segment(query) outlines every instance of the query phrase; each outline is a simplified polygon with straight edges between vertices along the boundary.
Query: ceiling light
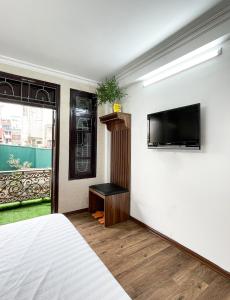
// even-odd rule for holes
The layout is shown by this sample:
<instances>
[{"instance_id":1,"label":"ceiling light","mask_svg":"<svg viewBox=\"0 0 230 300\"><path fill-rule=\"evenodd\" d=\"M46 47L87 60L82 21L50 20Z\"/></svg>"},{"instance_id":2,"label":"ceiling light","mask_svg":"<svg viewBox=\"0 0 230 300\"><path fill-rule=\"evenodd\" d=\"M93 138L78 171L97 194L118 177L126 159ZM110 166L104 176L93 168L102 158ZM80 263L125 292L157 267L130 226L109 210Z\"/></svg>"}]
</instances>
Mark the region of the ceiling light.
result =
<instances>
[{"instance_id":1,"label":"ceiling light","mask_svg":"<svg viewBox=\"0 0 230 300\"><path fill-rule=\"evenodd\" d=\"M143 86L145 87L149 85L160 81L171 76L190 68L197 65L201 63L209 60L221 54L222 52L222 48L217 48L211 49L207 51L206 49L202 47L179 58L155 70L140 78L138 79L143 81Z\"/></svg>"}]
</instances>

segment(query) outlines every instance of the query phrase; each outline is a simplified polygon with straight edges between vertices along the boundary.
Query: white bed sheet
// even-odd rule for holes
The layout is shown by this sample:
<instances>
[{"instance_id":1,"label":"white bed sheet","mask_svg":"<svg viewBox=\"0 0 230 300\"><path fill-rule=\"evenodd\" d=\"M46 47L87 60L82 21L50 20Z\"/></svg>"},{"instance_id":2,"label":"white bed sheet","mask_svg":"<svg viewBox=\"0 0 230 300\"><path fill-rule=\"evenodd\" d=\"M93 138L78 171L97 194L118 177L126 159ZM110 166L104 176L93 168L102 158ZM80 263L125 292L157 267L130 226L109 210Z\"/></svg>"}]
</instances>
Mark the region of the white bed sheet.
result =
<instances>
[{"instance_id":1,"label":"white bed sheet","mask_svg":"<svg viewBox=\"0 0 230 300\"><path fill-rule=\"evenodd\" d=\"M0 226L0 300L7 300L98 300L126 300L130 299L126 293L95 253L67 218L61 214L52 215L40 217L7 225Z\"/></svg>"}]
</instances>

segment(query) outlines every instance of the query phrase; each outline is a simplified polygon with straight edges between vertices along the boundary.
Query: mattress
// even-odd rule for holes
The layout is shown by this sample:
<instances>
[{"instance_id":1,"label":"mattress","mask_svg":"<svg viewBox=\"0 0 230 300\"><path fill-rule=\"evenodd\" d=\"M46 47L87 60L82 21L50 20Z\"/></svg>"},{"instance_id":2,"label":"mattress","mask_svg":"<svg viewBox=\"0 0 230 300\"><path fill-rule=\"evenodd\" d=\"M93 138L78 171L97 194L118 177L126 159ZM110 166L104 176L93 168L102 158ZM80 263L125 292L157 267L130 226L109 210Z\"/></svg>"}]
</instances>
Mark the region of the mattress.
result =
<instances>
[{"instance_id":1,"label":"mattress","mask_svg":"<svg viewBox=\"0 0 230 300\"><path fill-rule=\"evenodd\" d=\"M103 263L75 228L63 214L54 214L48 216L38 217L33 219L0 226L0 299L7 300L79 300L126 300L130 298L115 279Z\"/></svg>"}]
</instances>

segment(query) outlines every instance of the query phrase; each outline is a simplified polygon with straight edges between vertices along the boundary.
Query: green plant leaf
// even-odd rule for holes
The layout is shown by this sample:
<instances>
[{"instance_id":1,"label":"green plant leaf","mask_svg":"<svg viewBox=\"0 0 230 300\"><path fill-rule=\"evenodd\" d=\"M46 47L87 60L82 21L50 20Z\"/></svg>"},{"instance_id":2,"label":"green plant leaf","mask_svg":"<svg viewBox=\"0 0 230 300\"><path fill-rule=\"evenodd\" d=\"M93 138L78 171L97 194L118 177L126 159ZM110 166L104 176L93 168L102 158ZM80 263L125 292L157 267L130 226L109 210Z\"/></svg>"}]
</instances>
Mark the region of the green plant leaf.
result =
<instances>
[{"instance_id":1,"label":"green plant leaf","mask_svg":"<svg viewBox=\"0 0 230 300\"><path fill-rule=\"evenodd\" d=\"M105 79L105 81L101 83L98 84L96 91L97 96L98 100L98 104L101 105L107 103L107 102L112 103L116 100L120 100L127 95L124 90L119 87L119 84L115 76L113 76L113 77L109 79Z\"/></svg>"}]
</instances>

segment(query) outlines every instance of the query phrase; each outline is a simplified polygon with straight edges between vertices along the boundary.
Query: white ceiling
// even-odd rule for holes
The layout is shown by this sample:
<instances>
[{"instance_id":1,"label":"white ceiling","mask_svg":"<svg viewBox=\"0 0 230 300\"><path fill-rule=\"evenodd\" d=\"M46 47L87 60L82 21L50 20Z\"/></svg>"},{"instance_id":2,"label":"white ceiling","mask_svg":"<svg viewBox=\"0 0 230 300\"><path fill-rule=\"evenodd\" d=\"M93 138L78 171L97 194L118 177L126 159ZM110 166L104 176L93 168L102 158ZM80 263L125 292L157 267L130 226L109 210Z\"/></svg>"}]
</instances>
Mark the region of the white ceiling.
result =
<instances>
[{"instance_id":1,"label":"white ceiling","mask_svg":"<svg viewBox=\"0 0 230 300\"><path fill-rule=\"evenodd\" d=\"M172 34L221 1L215 0L87 0L0 0L1 13L0 24L0 55L6 56L81 76L95 80L99 80L116 72L130 62Z\"/></svg>"}]
</instances>

